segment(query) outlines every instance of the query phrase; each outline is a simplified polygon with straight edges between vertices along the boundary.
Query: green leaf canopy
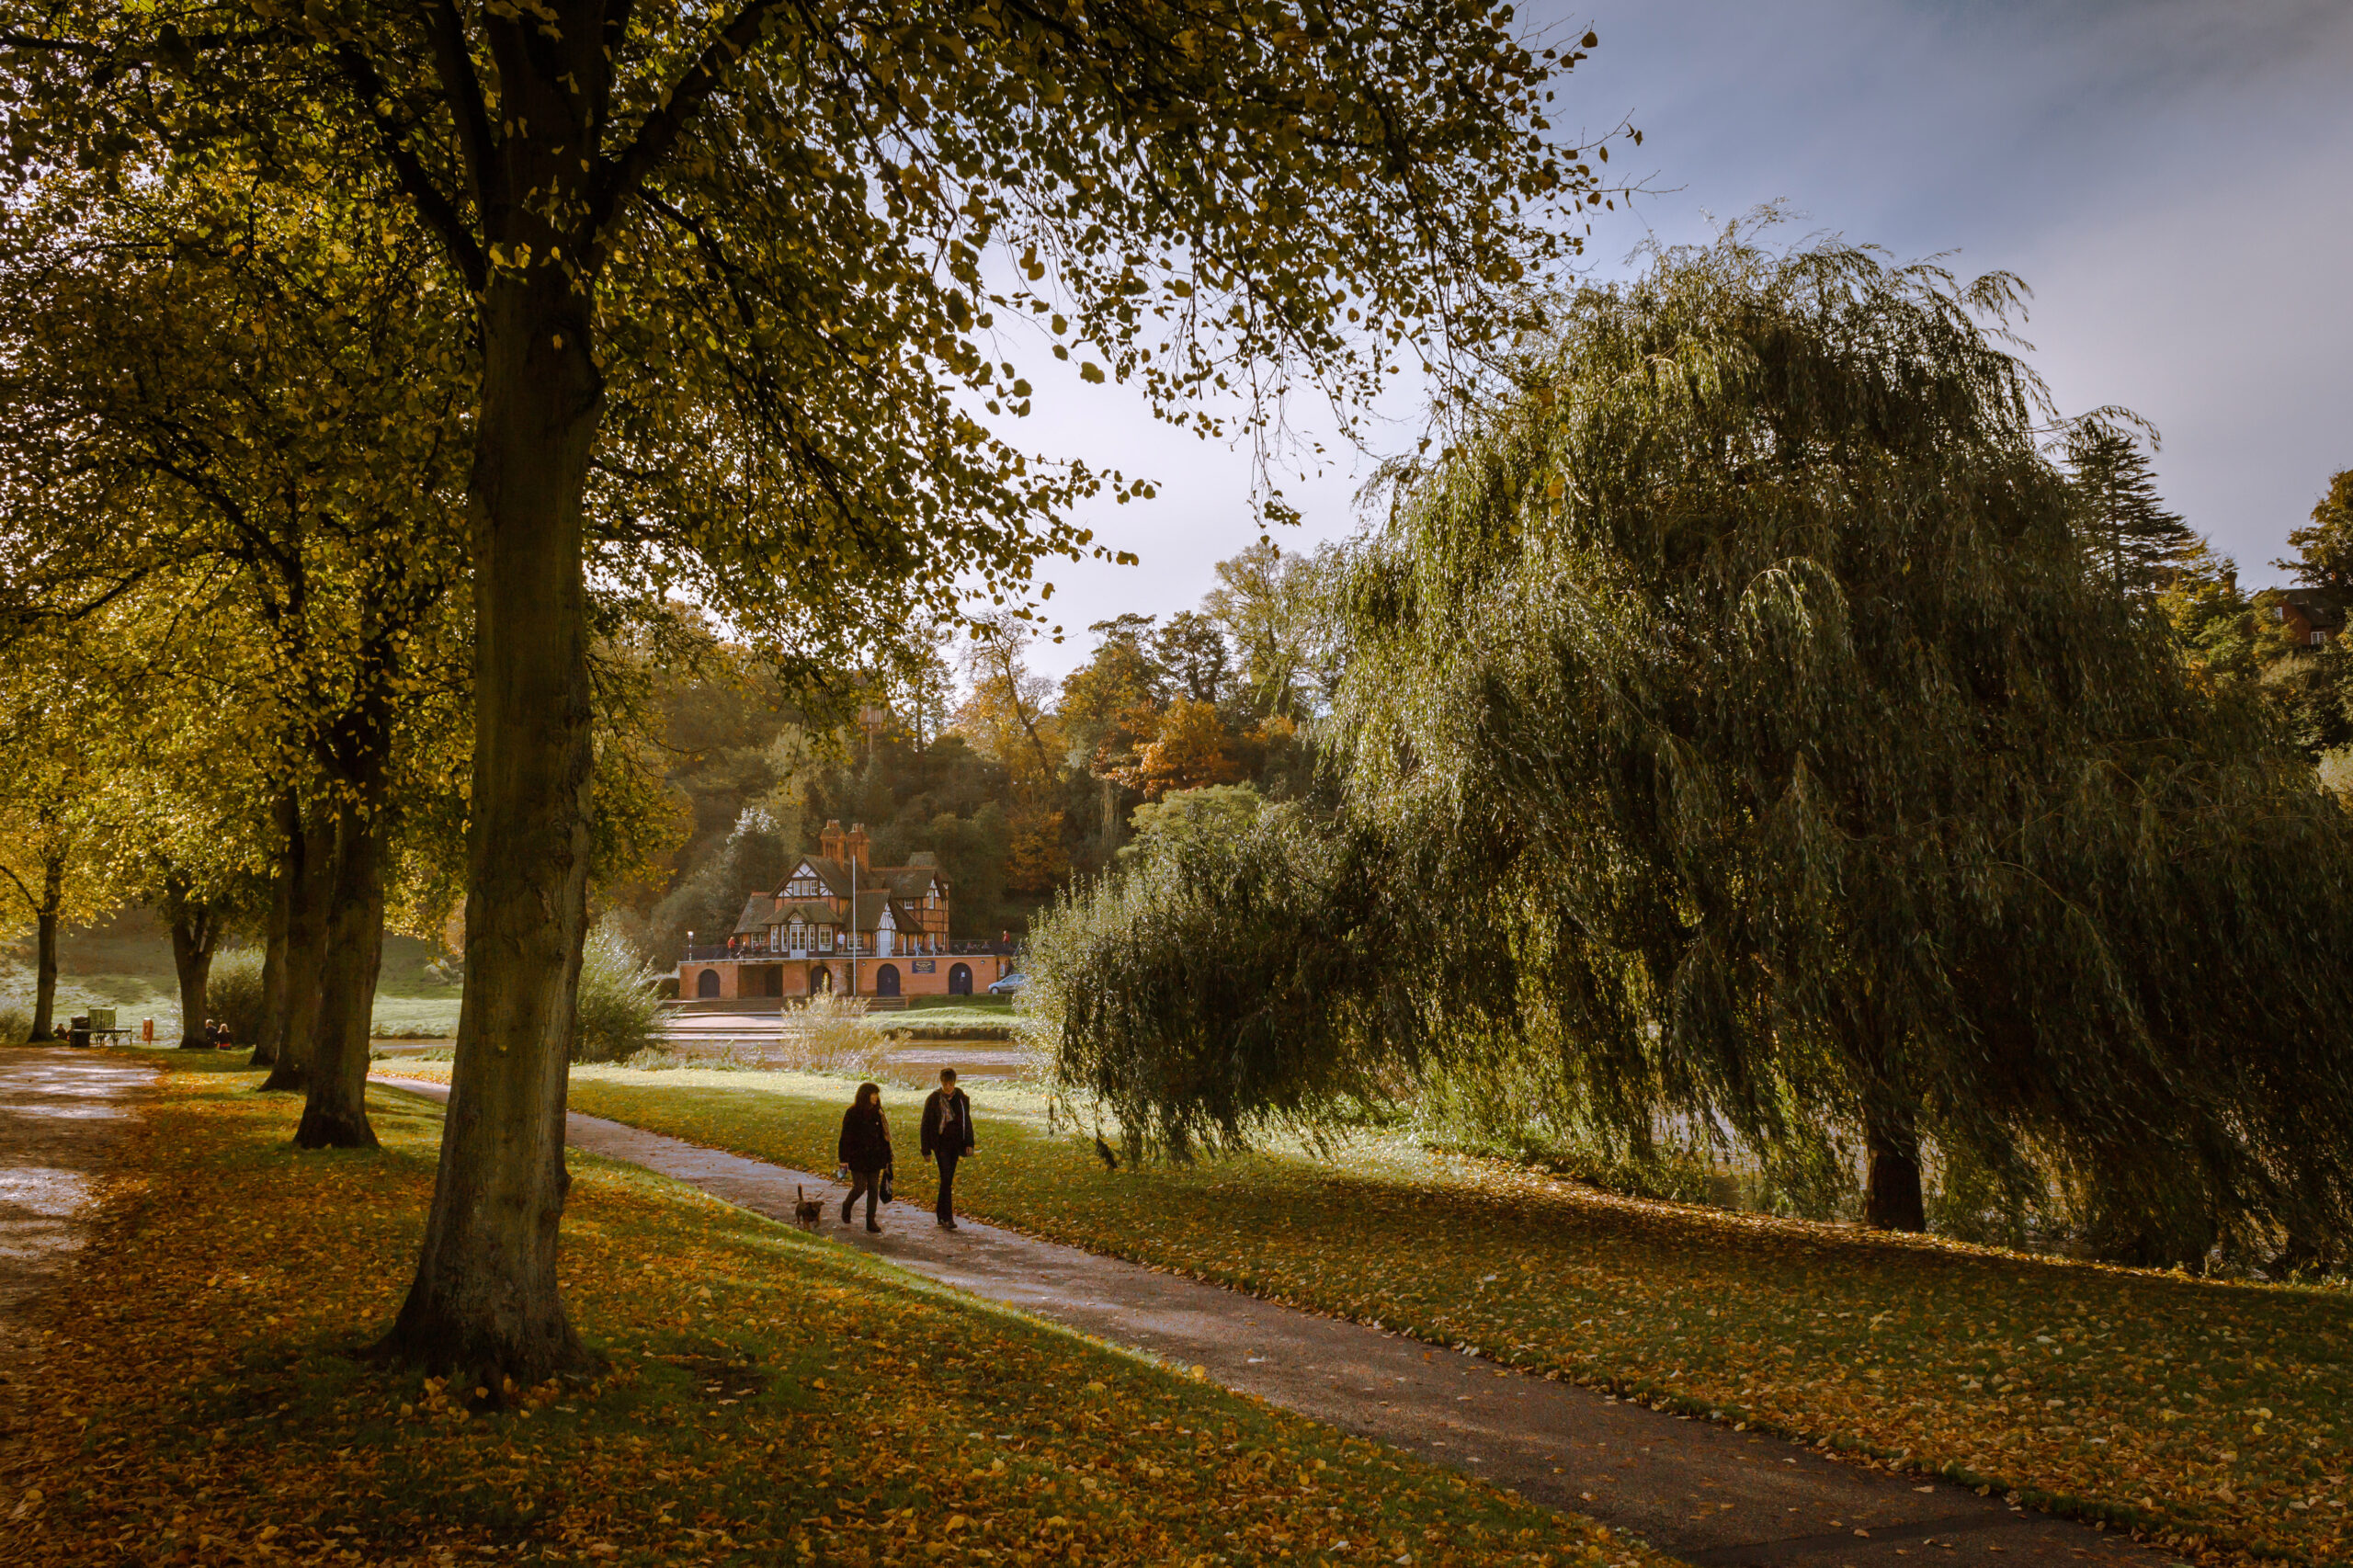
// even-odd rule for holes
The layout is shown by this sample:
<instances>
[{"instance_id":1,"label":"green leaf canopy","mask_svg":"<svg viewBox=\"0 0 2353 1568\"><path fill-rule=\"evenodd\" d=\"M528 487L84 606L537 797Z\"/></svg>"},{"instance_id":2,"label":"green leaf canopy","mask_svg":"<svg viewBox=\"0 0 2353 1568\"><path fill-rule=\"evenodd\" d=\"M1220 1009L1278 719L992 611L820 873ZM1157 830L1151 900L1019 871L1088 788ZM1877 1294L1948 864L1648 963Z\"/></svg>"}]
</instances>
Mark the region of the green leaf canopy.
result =
<instances>
[{"instance_id":1,"label":"green leaf canopy","mask_svg":"<svg viewBox=\"0 0 2353 1568\"><path fill-rule=\"evenodd\" d=\"M1776 256L1735 233L1712 249L1664 253L1636 284L1580 291L1436 464L1399 473L1392 519L1359 547L1345 596L1350 638L1324 810L1270 813L1241 846L1183 850L1060 917L1040 939L1041 1000L1061 1022L1065 1076L1108 1096L1131 1125L1179 1145L1316 1114L1342 1095L1392 1096L1494 1052L1541 1053L1563 1107L1592 1128L1636 1144L1672 1123L1777 1150L1844 1126L1915 1179L1923 1138L2036 1192L2053 1183L2082 1196L2117 1256L2200 1256L2223 1225L2308 1241L2346 1231L2353 1107L2347 1043L2353 828L2249 699L2187 677L2154 612L2110 591L2085 552L2067 482L2038 445L2051 423L2042 391L1984 322L2014 302L2006 278L1971 285L1836 244Z\"/></svg>"}]
</instances>

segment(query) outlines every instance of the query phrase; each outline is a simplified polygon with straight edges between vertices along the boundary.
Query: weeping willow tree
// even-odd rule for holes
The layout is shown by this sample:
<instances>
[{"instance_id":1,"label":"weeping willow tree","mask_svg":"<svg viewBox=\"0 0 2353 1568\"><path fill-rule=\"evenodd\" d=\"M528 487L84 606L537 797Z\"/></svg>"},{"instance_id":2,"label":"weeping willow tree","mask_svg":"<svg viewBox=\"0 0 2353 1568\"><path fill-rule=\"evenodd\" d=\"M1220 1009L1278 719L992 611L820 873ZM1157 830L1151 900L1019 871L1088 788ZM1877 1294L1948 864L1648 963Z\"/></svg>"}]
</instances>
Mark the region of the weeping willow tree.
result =
<instances>
[{"instance_id":1,"label":"weeping willow tree","mask_svg":"<svg viewBox=\"0 0 2353 1568\"><path fill-rule=\"evenodd\" d=\"M1875 1225L1922 1229L1924 1146L2023 1194L2071 1193L2109 1256L2151 1262L2197 1257L2234 1230L2249 1244L2325 1248L2348 1233L2353 1115L2353 824L2245 697L2191 678L2148 607L2109 591L2082 546L2077 496L2039 444L2053 411L2000 332L2017 287L2000 276L1972 284L1838 244L1774 255L1736 233L1711 248L1660 253L1640 282L1570 297L1495 403L1466 418L1438 460L1398 473L1390 521L1358 544L1344 592L1349 663L1326 735L1325 798L1267 815L1234 840L1182 844L1046 922L1031 965L1069 1085L1104 1097L1137 1134L1180 1150L1317 1119L1348 1097L1408 1098L1440 1075L1539 1059L1547 1094L1587 1125L1636 1148L1669 1123L1784 1154L1850 1128L1866 1148L1865 1215Z\"/></svg>"}]
</instances>

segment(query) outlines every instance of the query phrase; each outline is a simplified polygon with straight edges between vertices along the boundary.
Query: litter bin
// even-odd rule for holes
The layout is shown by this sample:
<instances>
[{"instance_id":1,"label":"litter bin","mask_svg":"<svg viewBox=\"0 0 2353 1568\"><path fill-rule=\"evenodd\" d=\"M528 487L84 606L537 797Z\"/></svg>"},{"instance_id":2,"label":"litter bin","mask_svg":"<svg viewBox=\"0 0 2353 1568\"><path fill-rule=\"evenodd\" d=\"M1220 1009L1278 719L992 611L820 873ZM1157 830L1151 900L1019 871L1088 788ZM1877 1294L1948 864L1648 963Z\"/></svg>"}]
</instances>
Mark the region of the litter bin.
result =
<instances>
[{"instance_id":1,"label":"litter bin","mask_svg":"<svg viewBox=\"0 0 2353 1568\"><path fill-rule=\"evenodd\" d=\"M75 1016L69 1018L68 1041L70 1048L85 1049L91 1046L91 1021L87 1016Z\"/></svg>"}]
</instances>

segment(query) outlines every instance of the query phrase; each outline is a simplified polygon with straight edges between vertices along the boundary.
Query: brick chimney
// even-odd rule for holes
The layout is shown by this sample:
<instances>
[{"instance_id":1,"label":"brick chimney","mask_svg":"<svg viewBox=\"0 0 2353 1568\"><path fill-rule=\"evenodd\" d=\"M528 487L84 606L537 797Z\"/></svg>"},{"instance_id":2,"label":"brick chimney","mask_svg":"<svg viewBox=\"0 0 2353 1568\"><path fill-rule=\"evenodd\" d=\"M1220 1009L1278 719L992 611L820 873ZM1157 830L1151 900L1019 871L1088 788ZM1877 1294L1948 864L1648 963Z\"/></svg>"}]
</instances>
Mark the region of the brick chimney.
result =
<instances>
[{"instance_id":1,"label":"brick chimney","mask_svg":"<svg viewBox=\"0 0 2353 1568\"><path fill-rule=\"evenodd\" d=\"M870 867L870 855L869 835L861 824L854 824L843 843L847 855L861 867Z\"/></svg>"},{"instance_id":2,"label":"brick chimney","mask_svg":"<svg viewBox=\"0 0 2353 1568\"><path fill-rule=\"evenodd\" d=\"M838 819L827 821L820 836L820 853L823 858L837 861L844 858L844 836Z\"/></svg>"}]
</instances>

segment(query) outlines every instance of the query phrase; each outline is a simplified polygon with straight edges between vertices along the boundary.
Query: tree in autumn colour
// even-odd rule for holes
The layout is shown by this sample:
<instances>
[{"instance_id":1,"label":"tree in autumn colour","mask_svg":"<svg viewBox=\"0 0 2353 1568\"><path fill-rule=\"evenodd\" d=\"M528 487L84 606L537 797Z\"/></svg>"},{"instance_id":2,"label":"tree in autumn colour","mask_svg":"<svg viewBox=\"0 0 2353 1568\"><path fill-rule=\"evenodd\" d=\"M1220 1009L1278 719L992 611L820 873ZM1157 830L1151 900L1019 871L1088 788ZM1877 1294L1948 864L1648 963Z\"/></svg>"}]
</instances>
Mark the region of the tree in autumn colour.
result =
<instances>
[{"instance_id":1,"label":"tree in autumn colour","mask_svg":"<svg viewBox=\"0 0 2353 1568\"><path fill-rule=\"evenodd\" d=\"M405 228L405 199L379 186L290 196L249 163L226 159L116 188L55 176L10 219L1 281L11 294L1 458L19 481L52 480L14 510L6 599L15 617L58 623L129 584L201 605L202 627L182 650L241 639L249 656L226 663L259 683L242 703L260 719L240 749L271 780L277 862L265 936L264 1021L256 1055L274 1066L268 1086L305 1093L301 1147L373 1146L363 1099L389 867L405 797L446 787L452 754L439 740L462 730L464 415L472 397L472 359L459 347L465 302L438 284L431 250Z\"/></svg>"},{"instance_id":2,"label":"tree in autumn colour","mask_svg":"<svg viewBox=\"0 0 2353 1568\"><path fill-rule=\"evenodd\" d=\"M1186 790L1240 782L1245 770L1236 756L1222 715L1211 705L1180 697L1161 711L1150 737L1137 747L1132 766L1108 770L1108 776L1142 794L1147 801L1156 801L1171 790Z\"/></svg>"},{"instance_id":3,"label":"tree in autumn colour","mask_svg":"<svg viewBox=\"0 0 2353 1568\"><path fill-rule=\"evenodd\" d=\"M80 628L60 636L19 640L0 673L0 751L10 760L0 775L0 904L14 903L35 931L35 994L29 1039L45 1041L54 1030L61 928L68 922L88 924L112 910L119 896L107 874L102 816L95 811L89 779L95 756L101 752L112 705L73 647Z\"/></svg>"},{"instance_id":4,"label":"tree in autumn colour","mask_svg":"<svg viewBox=\"0 0 2353 1568\"><path fill-rule=\"evenodd\" d=\"M1970 286L1839 245L1774 255L1738 232L1712 248L1661 254L1639 280L1563 300L1555 329L1428 467L1400 471L1392 518L1365 540L1345 585L1348 658L1326 744L1339 798L1266 810L1239 839L1182 841L1034 929L1032 971L1068 1082L1106 1096L1128 1126L1181 1147L1502 1061L1524 1063L1551 1111L1639 1151L1666 1125L1727 1130L1768 1154L1851 1134L1866 1153L1865 1216L1879 1227L1922 1229L1924 1160L1967 1161L2035 1203L2063 1193L2103 1254L2141 1264L2202 1259L2217 1242L2324 1256L2353 1239L2353 822L2291 750L2256 692L2186 671L2153 603L2118 593L2082 540L2073 484L2039 449L2048 400L1978 318L2013 299L2004 278Z\"/></svg>"},{"instance_id":5,"label":"tree in autumn colour","mask_svg":"<svg viewBox=\"0 0 2353 1568\"><path fill-rule=\"evenodd\" d=\"M779 574L802 580L816 617L770 619L780 652L826 670L836 644L892 641L915 596L949 610L960 580L1017 593L1040 553L1086 548L1059 508L1106 483L1088 468L1034 465L962 412L961 393L996 415L1028 411L1031 390L1010 354L1047 341L1088 381L1130 380L1171 414L1227 385L1253 388L1259 421L1295 372L1358 402L1401 364L1501 338L1521 319L1521 280L1572 243L1559 214L1601 198L1590 165L1547 139L1549 84L1567 61L1522 47L1506 7L1428 8L1363 0L1337 11L1280 0L1148 0L1079 16L988 0L938 9L813 13L764 0L654 13L613 0L552 0L528 9L445 0L408 8L179 0L153 7L12 0L0 22L12 151L34 170L63 144L102 167L231 139L266 148L289 123L327 125L331 148L291 156L283 176L332 185L363 165L400 182L472 301L481 369L469 493L476 656L468 973L441 1171L415 1286L384 1349L503 1390L584 1359L555 1288L565 1062L585 920L590 743L585 558L595 527L642 572L758 615Z\"/></svg>"},{"instance_id":6,"label":"tree in autumn colour","mask_svg":"<svg viewBox=\"0 0 2353 1568\"><path fill-rule=\"evenodd\" d=\"M268 746L252 743L269 733L273 716L262 676L263 657L230 603L238 586L227 574L149 574L82 621L75 676L108 691L108 723L81 758L109 859L104 875L127 896L155 910L168 936L179 996L182 1049L209 1051L210 973L221 944L233 932L253 928L267 907L268 869L274 854L268 803L274 790Z\"/></svg>"},{"instance_id":7,"label":"tree in autumn colour","mask_svg":"<svg viewBox=\"0 0 2353 1568\"><path fill-rule=\"evenodd\" d=\"M2325 491L2312 509L2310 525L2290 531L2287 542L2298 552L2294 558L2273 561L2273 566L2290 572L2299 583L2353 594L2353 468L2332 474Z\"/></svg>"}]
</instances>

